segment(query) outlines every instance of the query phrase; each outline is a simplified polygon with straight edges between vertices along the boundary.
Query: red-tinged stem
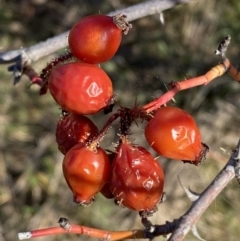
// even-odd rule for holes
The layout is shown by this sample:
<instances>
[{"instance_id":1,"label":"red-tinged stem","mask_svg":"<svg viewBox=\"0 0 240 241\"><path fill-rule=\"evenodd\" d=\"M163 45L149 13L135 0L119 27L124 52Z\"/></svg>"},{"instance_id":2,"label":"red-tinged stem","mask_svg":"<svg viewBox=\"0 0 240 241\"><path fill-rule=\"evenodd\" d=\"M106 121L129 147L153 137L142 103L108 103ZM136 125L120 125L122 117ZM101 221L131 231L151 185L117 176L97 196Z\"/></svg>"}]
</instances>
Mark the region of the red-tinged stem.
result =
<instances>
[{"instance_id":1,"label":"red-tinged stem","mask_svg":"<svg viewBox=\"0 0 240 241\"><path fill-rule=\"evenodd\" d=\"M91 141L90 146L91 148L91 145L94 149L96 145L103 139L106 134L107 131L116 119L120 117L121 118L120 123L120 134L125 136L128 135L128 132L132 122L136 119L139 118L147 120L149 119L149 116L144 110L140 109L136 104L132 109L121 107L113 114L110 117L104 126L96 137Z\"/></svg>"},{"instance_id":2,"label":"red-tinged stem","mask_svg":"<svg viewBox=\"0 0 240 241\"><path fill-rule=\"evenodd\" d=\"M172 99L179 91L191 88L197 86L201 85L205 85L207 84L214 79L222 75L228 70L231 65L230 60L226 59L223 64L219 64L215 66L206 73L203 75L189 79L181 81L174 83L171 84L172 88L167 92L160 97L142 107L142 110L146 111L146 113L149 113L157 109Z\"/></svg>"},{"instance_id":3,"label":"red-tinged stem","mask_svg":"<svg viewBox=\"0 0 240 241\"><path fill-rule=\"evenodd\" d=\"M144 235L144 231L142 230L131 230L114 232L103 230L95 229L83 226L81 226L73 224L74 225L71 225L69 229L65 229L61 227L54 227L36 230L35 230L28 232L19 233L18 236L19 240L21 240L40 237L54 235L68 233L82 234L83 235L89 236L111 241L125 239L145 238Z\"/></svg>"},{"instance_id":4,"label":"red-tinged stem","mask_svg":"<svg viewBox=\"0 0 240 241\"><path fill-rule=\"evenodd\" d=\"M172 99L175 95L175 94L179 92L178 88L176 87L174 87L174 88L170 90L157 99L156 99L148 104L145 105L141 108L144 110L149 113L150 112L158 108L162 105L165 104Z\"/></svg>"},{"instance_id":5,"label":"red-tinged stem","mask_svg":"<svg viewBox=\"0 0 240 241\"><path fill-rule=\"evenodd\" d=\"M115 120L121 116L121 110L118 110L116 113L112 114L108 120L99 133L94 139L91 143L94 145L97 143L99 143L103 138L106 134L107 130L108 130Z\"/></svg>"},{"instance_id":6,"label":"red-tinged stem","mask_svg":"<svg viewBox=\"0 0 240 241\"><path fill-rule=\"evenodd\" d=\"M36 238L38 237L54 235L59 234L68 233L68 230L66 230L60 227L50 227L52 228L47 228L43 229L35 230L28 232L26 232L18 233L18 236L19 240L23 240L32 238Z\"/></svg>"},{"instance_id":7,"label":"red-tinged stem","mask_svg":"<svg viewBox=\"0 0 240 241\"><path fill-rule=\"evenodd\" d=\"M40 86L40 88L43 84L43 81L41 77L40 79L40 77L35 71L32 67L28 66L26 66L25 68L24 66L23 74L27 75L29 78L31 82L31 84L36 84Z\"/></svg>"}]
</instances>

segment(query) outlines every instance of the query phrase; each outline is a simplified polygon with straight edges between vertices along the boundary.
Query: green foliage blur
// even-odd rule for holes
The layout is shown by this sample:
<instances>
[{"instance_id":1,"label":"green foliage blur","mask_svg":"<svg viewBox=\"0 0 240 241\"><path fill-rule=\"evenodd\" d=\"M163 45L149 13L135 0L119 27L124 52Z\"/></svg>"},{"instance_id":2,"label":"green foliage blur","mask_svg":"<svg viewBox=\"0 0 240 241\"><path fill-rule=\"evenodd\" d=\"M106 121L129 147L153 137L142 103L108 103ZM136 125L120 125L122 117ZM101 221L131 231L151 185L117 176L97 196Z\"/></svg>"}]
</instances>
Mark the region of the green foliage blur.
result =
<instances>
[{"instance_id":1,"label":"green foliage blur","mask_svg":"<svg viewBox=\"0 0 240 241\"><path fill-rule=\"evenodd\" d=\"M115 230L142 228L138 214L125 208L117 207L112 200L106 200L99 193L94 204L87 208L79 207L72 202L72 195L63 178L61 165L63 157L58 150L55 140L55 131L61 112L50 95L39 96L39 87L30 85L29 80L25 77L14 87L11 74L7 71L8 65L0 65L0 237L0 241L17 240L17 233L29 230L55 226L60 217L67 217L72 222L97 228ZM213 54L221 40L227 35L231 35L232 40L228 50L228 56L237 66L240 61L239 57L240 45L240 2L236 0L220 1L200 0L178 6L164 12L164 24L160 23L160 15L149 16L132 22L133 28L123 39L122 45L114 58L102 66L112 79L119 105L133 107L136 101L139 105L149 102L167 91L167 85L172 81L180 81L193 76L202 75L221 60ZM177 176L181 179L182 183L197 192L202 192L225 164L238 141L240 130L240 115L239 111L240 99L240 85L232 80L228 75L224 75L206 86L202 86L179 93L175 98L175 105L183 108L194 116L202 134L203 141L209 145L210 151L207 159L203 165L197 167L172 160L158 159L164 167L166 177L165 186L167 200L159 206L159 210L151 219L153 223L163 224L181 216L191 205L179 184ZM89 14L106 13L142 2L133 0L101 1L91 0L49 1L43 0L15 1L0 0L0 52L30 46L68 30L80 18ZM198 222L198 229L201 236L208 241L221 240L236 241L240 235L239 225L240 221L239 186L235 179L218 197ZM132 127L132 137L135 144L143 145L150 150L144 138L144 122ZM114 126L109 131L102 145L107 148L117 141L118 125ZM93 239L74 235L60 235L36 240L60 241L65 240L88 240ZM52 59L65 51L63 49L33 64L38 73ZM100 129L108 117L100 114L91 117ZM185 240L198 240L193 235L189 234ZM162 237L158 240L166 240Z\"/></svg>"}]
</instances>

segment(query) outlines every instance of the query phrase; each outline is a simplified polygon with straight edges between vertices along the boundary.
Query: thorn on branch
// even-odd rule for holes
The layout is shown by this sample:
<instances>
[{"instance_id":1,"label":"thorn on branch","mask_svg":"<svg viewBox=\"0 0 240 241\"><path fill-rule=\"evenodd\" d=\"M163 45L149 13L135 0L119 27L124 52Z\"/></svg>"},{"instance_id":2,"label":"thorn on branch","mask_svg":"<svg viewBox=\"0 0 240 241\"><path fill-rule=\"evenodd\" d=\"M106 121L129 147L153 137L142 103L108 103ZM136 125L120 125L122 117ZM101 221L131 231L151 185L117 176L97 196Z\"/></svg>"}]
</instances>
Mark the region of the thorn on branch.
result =
<instances>
[{"instance_id":1,"label":"thorn on branch","mask_svg":"<svg viewBox=\"0 0 240 241\"><path fill-rule=\"evenodd\" d=\"M199 239L197 240L203 241L207 241L205 239L201 238L201 237L198 232L196 225L195 224L192 228L192 230L191 230L193 235L197 238Z\"/></svg>"},{"instance_id":2,"label":"thorn on branch","mask_svg":"<svg viewBox=\"0 0 240 241\"><path fill-rule=\"evenodd\" d=\"M190 200L191 202L195 202L199 197L201 195L193 191L189 188L187 188L184 186L183 185L181 181L179 176L178 175L178 180L181 186L185 192L187 196Z\"/></svg>"}]
</instances>

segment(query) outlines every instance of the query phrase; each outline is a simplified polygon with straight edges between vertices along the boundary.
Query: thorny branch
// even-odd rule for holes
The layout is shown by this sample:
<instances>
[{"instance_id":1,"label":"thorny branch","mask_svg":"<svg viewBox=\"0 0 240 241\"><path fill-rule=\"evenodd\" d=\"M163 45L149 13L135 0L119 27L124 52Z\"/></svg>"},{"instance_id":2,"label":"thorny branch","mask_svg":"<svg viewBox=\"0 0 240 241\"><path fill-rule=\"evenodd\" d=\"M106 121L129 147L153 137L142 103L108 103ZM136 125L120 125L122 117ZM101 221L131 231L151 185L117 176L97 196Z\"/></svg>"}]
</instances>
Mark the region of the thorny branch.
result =
<instances>
[{"instance_id":1,"label":"thorny branch","mask_svg":"<svg viewBox=\"0 0 240 241\"><path fill-rule=\"evenodd\" d=\"M180 218L162 225L153 225L147 218L143 217L142 219L142 223L145 229L132 230L120 231L110 231L94 229L87 227L74 224L70 224L68 220L64 218L60 218L59 223L61 227L54 227L43 229L35 230L28 232L24 232L17 234L20 240L44 236L68 233L74 233L110 240L108 241L118 240L142 238L148 239L152 239L157 236L164 235L171 233L171 235L167 241L182 241L189 231L193 230L197 222L204 212L212 202L218 195L228 184L235 176L235 167L239 161L240 155L240 139L236 148L233 152L228 162L225 166L215 178L212 182L199 196L197 200L193 201L191 206L189 210Z\"/></svg>"},{"instance_id":2,"label":"thorny branch","mask_svg":"<svg viewBox=\"0 0 240 241\"><path fill-rule=\"evenodd\" d=\"M67 47L68 43L67 44L68 38L68 32L65 32L57 36L49 39L48 39L33 46L26 48L22 48L17 50L0 53L0 64L15 63L9 67L9 71L12 71L14 74L14 84L19 83L22 74L28 74L25 71L25 67L28 66L42 58L60 49ZM128 21L132 21L146 16L155 14L160 13L165 10L171 8L176 5L193 1L194 0L151 0L153 1L148 1L134 5L124 9L111 12L108 15L112 16L121 13L128 17Z\"/></svg>"},{"instance_id":3,"label":"thorny branch","mask_svg":"<svg viewBox=\"0 0 240 241\"><path fill-rule=\"evenodd\" d=\"M226 165L215 178L209 186L200 194L198 199L194 202L190 208L180 219L179 223L174 231L168 240L169 241L181 241L193 227L202 215L212 202L219 194L228 184L235 176L235 168L236 164L239 160L240 146L240 139L236 148L233 152L227 164Z\"/></svg>"}]
</instances>

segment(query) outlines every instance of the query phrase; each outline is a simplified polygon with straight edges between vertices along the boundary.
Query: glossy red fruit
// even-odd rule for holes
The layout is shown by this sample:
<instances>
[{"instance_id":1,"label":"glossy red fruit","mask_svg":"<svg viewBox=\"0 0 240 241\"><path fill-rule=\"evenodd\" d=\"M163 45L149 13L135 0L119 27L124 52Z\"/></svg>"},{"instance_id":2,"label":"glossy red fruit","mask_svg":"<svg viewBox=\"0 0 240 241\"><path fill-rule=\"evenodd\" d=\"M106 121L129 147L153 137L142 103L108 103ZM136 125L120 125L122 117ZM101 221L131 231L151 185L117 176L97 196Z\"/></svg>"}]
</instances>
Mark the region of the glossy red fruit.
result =
<instances>
[{"instance_id":1,"label":"glossy red fruit","mask_svg":"<svg viewBox=\"0 0 240 241\"><path fill-rule=\"evenodd\" d=\"M98 129L95 125L88 117L80 115L76 115L72 113L69 114L65 115L59 120L59 121L57 125L56 132L56 141L58 145L58 149L65 155L70 149L78 143L85 143L92 139L92 138L98 134Z\"/></svg>"},{"instance_id":2,"label":"glossy red fruit","mask_svg":"<svg viewBox=\"0 0 240 241\"><path fill-rule=\"evenodd\" d=\"M121 204L133 210L149 212L153 211L158 203L160 202L163 193L164 179L164 174L161 166L145 148L138 146L133 146L128 143L121 143L117 150L117 154L114 160L113 164L112 173L110 181L110 188L115 197L119 202Z\"/></svg>"},{"instance_id":3,"label":"glossy red fruit","mask_svg":"<svg viewBox=\"0 0 240 241\"><path fill-rule=\"evenodd\" d=\"M145 129L145 136L148 142L155 151L161 155L168 158L180 160L185 160L193 162L197 162L201 157L203 153L203 147L201 143L201 136L198 128L192 116L185 111L176 107L162 107L155 113L154 117L150 120Z\"/></svg>"},{"instance_id":4,"label":"glossy red fruit","mask_svg":"<svg viewBox=\"0 0 240 241\"><path fill-rule=\"evenodd\" d=\"M94 197L102 188L106 182L109 178L110 170L110 164L108 156L102 148L97 148L95 151L81 143L79 143L69 150L65 156L63 163L63 173L68 185L73 193L73 197L75 202L81 205L89 205L93 201Z\"/></svg>"},{"instance_id":5,"label":"glossy red fruit","mask_svg":"<svg viewBox=\"0 0 240 241\"><path fill-rule=\"evenodd\" d=\"M122 31L114 22L113 17L102 15L92 15L86 17L82 19L74 25L70 31L68 39L70 49L74 56L80 60L84 62L93 64L100 63L107 61L113 57L119 47L122 37Z\"/></svg>"},{"instance_id":6,"label":"glossy red fruit","mask_svg":"<svg viewBox=\"0 0 240 241\"><path fill-rule=\"evenodd\" d=\"M87 114L93 114L97 112L107 106L111 99L113 95L112 82L104 71L100 68L94 65L83 63L74 62L58 66L52 70L51 74L49 78L49 88L50 92L55 100L64 110L78 114L82 115Z\"/></svg>"}]
</instances>

